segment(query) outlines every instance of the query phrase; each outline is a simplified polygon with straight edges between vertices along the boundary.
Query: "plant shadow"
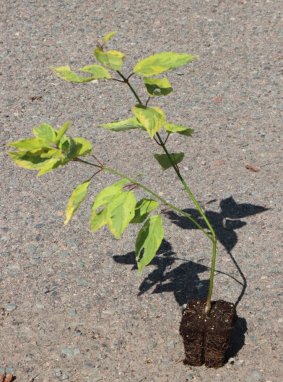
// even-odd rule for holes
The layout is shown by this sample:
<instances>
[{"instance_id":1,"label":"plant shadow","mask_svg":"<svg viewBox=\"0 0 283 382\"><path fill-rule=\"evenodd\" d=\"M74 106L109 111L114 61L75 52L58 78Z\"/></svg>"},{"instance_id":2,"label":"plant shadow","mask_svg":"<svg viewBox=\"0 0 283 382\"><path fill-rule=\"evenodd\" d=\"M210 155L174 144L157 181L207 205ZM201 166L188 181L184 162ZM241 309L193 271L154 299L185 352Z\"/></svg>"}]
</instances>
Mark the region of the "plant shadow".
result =
<instances>
[{"instance_id":1,"label":"plant shadow","mask_svg":"<svg viewBox=\"0 0 283 382\"><path fill-rule=\"evenodd\" d=\"M177 302L181 307L185 304L192 298L204 298L208 295L209 279L201 280L199 274L211 269L199 263L178 258L174 252L171 244L164 239L157 254L151 263L154 268L144 279L139 286L139 296L151 290L155 293L173 292ZM222 273L229 277L235 282L241 285L241 290L235 302L236 308L243 297L247 287L247 280L239 265L233 255L232 250L236 245L238 240L236 230L244 227L247 223L241 219L269 210L265 207L244 203L239 205L232 196L220 201L220 212L216 212L211 210L206 210L205 213L214 229L218 239L225 249L232 261L240 276L241 280L220 270L216 270L216 273ZM245 344L245 334L247 330L247 323L244 318L238 317L232 332L230 349L227 353L227 360L234 357ZM184 229L198 229L187 218L178 215L172 211L162 212L175 224ZM125 264L132 264L132 269L136 269L136 261L134 251L123 255L117 255L113 257L115 262ZM206 228L205 222L196 209L185 209L184 211L189 214L204 228ZM176 266L176 262L182 263Z\"/></svg>"},{"instance_id":2,"label":"plant shadow","mask_svg":"<svg viewBox=\"0 0 283 382\"><path fill-rule=\"evenodd\" d=\"M246 319L241 317L237 317L237 319L233 327L230 339L230 346L227 352L226 357L226 362L230 359L234 358L245 344L245 334L247 331L247 323Z\"/></svg>"},{"instance_id":3,"label":"plant shadow","mask_svg":"<svg viewBox=\"0 0 283 382\"><path fill-rule=\"evenodd\" d=\"M212 225L215 231L217 238L229 254L238 242L236 230L241 228L247 224L246 222L241 220L242 219L268 210L267 208L260 206L246 203L238 204L232 196L220 201L220 212L216 212L211 210L205 210L205 214ZM177 215L174 211L169 211L165 213L173 223L184 229L197 229L194 224L185 217ZM205 222L196 209L184 209L184 211L190 215L204 228L206 228Z\"/></svg>"},{"instance_id":4,"label":"plant shadow","mask_svg":"<svg viewBox=\"0 0 283 382\"><path fill-rule=\"evenodd\" d=\"M200 280L199 274L207 271L207 267L198 263L190 261L184 261L184 259L179 259L173 251L171 244L164 239L157 254L151 263L151 265L155 267L144 279L139 286L139 291L138 295L141 295L152 289L152 293L158 293L173 292L176 300L180 306L184 305L191 298L197 297L201 298L207 296L209 280ZM133 264L133 269L137 269L136 265L135 252L130 252L124 255L115 255L113 258L116 263ZM173 264L178 261L183 261L180 265L173 267Z\"/></svg>"}]
</instances>

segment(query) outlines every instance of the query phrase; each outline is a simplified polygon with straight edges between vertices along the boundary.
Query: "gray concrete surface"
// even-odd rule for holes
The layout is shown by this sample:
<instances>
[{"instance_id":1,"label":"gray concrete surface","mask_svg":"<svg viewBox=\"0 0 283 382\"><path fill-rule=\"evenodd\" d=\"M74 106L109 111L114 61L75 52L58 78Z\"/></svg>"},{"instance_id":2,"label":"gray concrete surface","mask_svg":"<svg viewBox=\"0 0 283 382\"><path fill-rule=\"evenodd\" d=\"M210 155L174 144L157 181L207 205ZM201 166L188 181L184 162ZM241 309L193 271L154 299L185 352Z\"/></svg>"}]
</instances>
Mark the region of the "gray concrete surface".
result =
<instances>
[{"instance_id":1,"label":"gray concrete surface","mask_svg":"<svg viewBox=\"0 0 283 382\"><path fill-rule=\"evenodd\" d=\"M0 367L9 367L19 382L90 381L157 382L213 381L276 382L282 380L282 360L280 354L282 319L281 255L282 233L280 227L282 216L282 147L280 89L280 43L281 1L214 0L210 1L116 1L2 0L0 8L1 147L0 286ZM151 156L159 149L141 132L134 131L124 134L112 134L97 128L99 124L128 116L135 99L118 83L76 85L65 83L53 76L49 67L70 64L74 69L93 62L92 52L99 37L112 30L119 31L110 46L127 54L125 73L129 73L137 60L160 51L188 52L199 55L201 60L169 74L175 92L157 103L163 106L169 119L195 128L196 132L192 140L179 136L169 141L170 149L185 152L186 156L180 167L198 199L210 214L221 238L218 252L215 298L238 302L239 321L231 360L220 370L183 366L183 346L178 331L181 314L180 306L190 295L201 295L207 285L210 250L208 241L175 216L165 220L166 242L157 260L140 277L133 268L132 255L136 230L133 226L116 242L105 229L93 235L88 228L90 204L97 192L115 178L104 175L97 177L89 197L69 226L63 227L65 206L72 189L91 174L89 169L80 165L71 165L39 178L32 173L15 167L6 155L5 143L28 136L32 128L44 121L58 126L67 120L73 120L72 134L84 136L92 141L97 155L108 163L133 176L142 172L144 182L183 208L193 208L171 172L161 172ZM137 78L132 81L142 93L142 87ZM252 172L246 166L255 166L260 171Z\"/></svg>"}]
</instances>

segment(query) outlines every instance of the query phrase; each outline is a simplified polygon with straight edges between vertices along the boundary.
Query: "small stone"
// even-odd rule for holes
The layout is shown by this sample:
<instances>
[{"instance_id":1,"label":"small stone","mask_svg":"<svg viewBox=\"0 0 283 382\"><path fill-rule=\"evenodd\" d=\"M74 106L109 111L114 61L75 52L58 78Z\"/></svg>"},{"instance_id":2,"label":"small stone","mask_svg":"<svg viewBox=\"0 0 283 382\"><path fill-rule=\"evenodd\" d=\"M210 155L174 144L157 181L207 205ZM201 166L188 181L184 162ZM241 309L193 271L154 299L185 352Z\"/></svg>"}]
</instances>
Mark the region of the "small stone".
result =
<instances>
[{"instance_id":1,"label":"small stone","mask_svg":"<svg viewBox=\"0 0 283 382\"><path fill-rule=\"evenodd\" d=\"M73 317L77 315L77 313L76 309L69 309L68 311L68 315L71 317Z\"/></svg>"},{"instance_id":2,"label":"small stone","mask_svg":"<svg viewBox=\"0 0 283 382\"><path fill-rule=\"evenodd\" d=\"M9 312L10 312L14 311L17 307L17 305L13 303L9 303L5 305L5 309Z\"/></svg>"},{"instance_id":3,"label":"small stone","mask_svg":"<svg viewBox=\"0 0 283 382\"><path fill-rule=\"evenodd\" d=\"M27 248L27 250L28 254L32 254L31 255L35 254L35 253L37 249L38 248L34 245L33 244L29 244Z\"/></svg>"},{"instance_id":4,"label":"small stone","mask_svg":"<svg viewBox=\"0 0 283 382\"><path fill-rule=\"evenodd\" d=\"M36 308L39 309L44 309L45 306L42 304L36 304Z\"/></svg>"},{"instance_id":5,"label":"small stone","mask_svg":"<svg viewBox=\"0 0 283 382\"><path fill-rule=\"evenodd\" d=\"M235 362L235 358L231 357L230 359L229 357L228 363L230 364L234 364Z\"/></svg>"},{"instance_id":6,"label":"small stone","mask_svg":"<svg viewBox=\"0 0 283 382\"><path fill-rule=\"evenodd\" d=\"M70 253L68 251L64 251L60 253L59 256L63 258L66 258L70 256Z\"/></svg>"},{"instance_id":7,"label":"small stone","mask_svg":"<svg viewBox=\"0 0 283 382\"><path fill-rule=\"evenodd\" d=\"M45 224L44 223L38 223L40 224L36 224L35 227L35 228L39 229L43 228Z\"/></svg>"},{"instance_id":8,"label":"small stone","mask_svg":"<svg viewBox=\"0 0 283 382\"><path fill-rule=\"evenodd\" d=\"M263 381L263 377L262 373L258 370L256 369L252 369L254 370L251 370L249 374L248 374L246 378L246 382L259 382Z\"/></svg>"},{"instance_id":9,"label":"small stone","mask_svg":"<svg viewBox=\"0 0 283 382\"><path fill-rule=\"evenodd\" d=\"M80 350L77 348L73 349L69 348L65 348L63 349L62 349L61 353L63 357L72 357L76 355L80 354Z\"/></svg>"},{"instance_id":10,"label":"small stone","mask_svg":"<svg viewBox=\"0 0 283 382\"><path fill-rule=\"evenodd\" d=\"M21 269L19 265L17 264L12 264L8 266L7 267L8 272L10 275L14 275L20 272Z\"/></svg>"},{"instance_id":11,"label":"small stone","mask_svg":"<svg viewBox=\"0 0 283 382\"><path fill-rule=\"evenodd\" d=\"M53 369L54 376L57 378L61 377L62 375L62 370L60 368L57 368Z\"/></svg>"},{"instance_id":12,"label":"small stone","mask_svg":"<svg viewBox=\"0 0 283 382\"><path fill-rule=\"evenodd\" d=\"M63 381L64 380L68 380L69 379L69 375L64 373L63 375L62 373L61 380Z\"/></svg>"},{"instance_id":13,"label":"small stone","mask_svg":"<svg viewBox=\"0 0 283 382\"><path fill-rule=\"evenodd\" d=\"M84 279L80 278L77 278L76 281L79 286L87 286L88 285L88 281Z\"/></svg>"},{"instance_id":14,"label":"small stone","mask_svg":"<svg viewBox=\"0 0 283 382\"><path fill-rule=\"evenodd\" d=\"M186 310L187 304L183 304L181 307L181 311L184 312Z\"/></svg>"},{"instance_id":15,"label":"small stone","mask_svg":"<svg viewBox=\"0 0 283 382\"><path fill-rule=\"evenodd\" d=\"M15 370L12 366L8 366L7 368L6 366L6 374L15 374Z\"/></svg>"}]
</instances>

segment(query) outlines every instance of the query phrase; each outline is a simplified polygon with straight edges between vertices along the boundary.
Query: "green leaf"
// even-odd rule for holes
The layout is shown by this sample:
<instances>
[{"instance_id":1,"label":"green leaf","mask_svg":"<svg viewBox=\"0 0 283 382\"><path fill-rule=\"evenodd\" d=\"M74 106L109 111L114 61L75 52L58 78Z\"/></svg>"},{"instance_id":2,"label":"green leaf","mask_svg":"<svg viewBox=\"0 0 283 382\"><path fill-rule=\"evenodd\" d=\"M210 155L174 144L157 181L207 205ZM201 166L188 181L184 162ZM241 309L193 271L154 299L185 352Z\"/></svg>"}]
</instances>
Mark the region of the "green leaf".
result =
<instances>
[{"instance_id":1,"label":"green leaf","mask_svg":"<svg viewBox=\"0 0 283 382\"><path fill-rule=\"evenodd\" d=\"M57 158L51 158L47 160L46 160L39 169L37 176L40 176L45 174L53 170L61 165L61 160Z\"/></svg>"},{"instance_id":2,"label":"green leaf","mask_svg":"<svg viewBox=\"0 0 283 382\"><path fill-rule=\"evenodd\" d=\"M106 52L104 52L101 48L97 47L94 52L96 59L102 64L107 67L113 70L119 70L122 68L123 62L125 55L122 53L118 51L114 50L110 50Z\"/></svg>"},{"instance_id":3,"label":"green leaf","mask_svg":"<svg viewBox=\"0 0 283 382\"><path fill-rule=\"evenodd\" d=\"M144 77L144 82L148 92L151 96L159 96L163 95L165 96L172 92L174 90L173 89L170 83L167 78L160 79L156 78L150 78Z\"/></svg>"},{"instance_id":4,"label":"green leaf","mask_svg":"<svg viewBox=\"0 0 283 382\"><path fill-rule=\"evenodd\" d=\"M171 123L165 122L164 125L165 130L169 133L178 133L187 136L191 136L194 131L193 129L186 127L182 125L173 124Z\"/></svg>"},{"instance_id":5,"label":"green leaf","mask_svg":"<svg viewBox=\"0 0 283 382\"><path fill-rule=\"evenodd\" d=\"M41 158L45 158L48 159L52 158L56 158L58 159L62 157L62 151L56 148L49 148L51 149L43 150L42 149L42 153L40 155Z\"/></svg>"},{"instance_id":6,"label":"green leaf","mask_svg":"<svg viewBox=\"0 0 283 382\"><path fill-rule=\"evenodd\" d=\"M154 154L155 159L156 159L164 170L165 170L171 167L172 166L171 162L166 154ZM184 157L184 153L182 152L178 153L170 153L170 155L175 164L176 164L180 163L183 159Z\"/></svg>"},{"instance_id":7,"label":"green leaf","mask_svg":"<svg viewBox=\"0 0 283 382\"><path fill-rule=\"evenodd\" d=\"M97 231L105 225L107 225L109 220L107 208L104 208L103 210L97 213L95 210L92 210L90 224L90 228L92 232L96 232Z\"/></svg>"},{"instance_id":8,"label":"green leaf","mask_svg":"<svg viewBox=\"0 0 283 382\"><path fill-rule=\"evenodd\" d=\"M45 141L49 144L56 143L56 140L57 134L55 130L51 125L43 123L39 126L33 129L33 132L36 137Z\"/></svg>"},{"instance_id":9,"label":"green leaf","mask_svg":"<svg viewBox=\"0 0 283 382\"><path fill-rule=\"evenodd\" d=\"M92 74L92 78L97 80L100 79L110 79L111 77L110 73L103 67L99 65L93 64L92 65L88 65L83 67L79 69L80 71Z\"/></svg>"},{"instance_id":10,"label":"green leaf","mask_svg":"<svg viewBox=\"0 0 283 382\"><path fill-rule=\"evenodd\" d=\"M128 119L116 122L104 124L101 125L103 128L117 132L118 131L124 131L132 129L141 128L142 128L142 125L137 121L138 120L134 117Z\"/></svg>"},{"instance_id":11,"label":"green leaf","mask_svg":"<svg viewBox=\"0 0 283 382\"><path fill-rule=\"evenodd\" d=\"M20 151L27 151L40 150L40 149L48 147L48 144L43 140L39 138L27 138L29 139L25 139L9 143L8 146L16 148Z\"/></svg>"},{"instance_id":12,"label":"green leaf","mask_svg":"<svg viewBox=\"0 0 283 382\"><path fill-rule=\"evenodd\" d=\"M92 206L91 221L91 230L96 231L106 224L108 224L110 230L116 238L120 238L125 229L133 218L135 213L136 200L133 192L129 191L123 191L123 187L129 182L125 179L123 179L103 189L97 196ZM102 210L98 211L99 207L103 207Z\"/></svg>"},{"instance_id":13,"label":"green leaf","mask_svg":"<svg viewBox=\"0 0 283 382\"><path fill-rule=\"evenodd\" d=\"M143 198L136 204L135 211L135 215L133 219L132 218L131 223L140 223L144 222L147 218L150 212L152 211L159 206L159 203L152 199Z\"/></svg>"},{"instance_id":14,"label":"green leaf","mask_svg":"<svg viewBox=\"0 0 283 382\"><path fill-rule=\"evenodd\" d=\"M42 149L34 152L21 151L19 152L8 152L8 154L11 158L18 166L26 169L37 170L43 165L46 160L46 158L42 158L41 155L43 153Z\"/></svg>"},{"instance_id":15,"label":"green leaf","mask_svg":"<svg viewBox=\"0 0 283 382\"><path fill-rule=\"evenodd\" d=\"M130 222L133 218L135 213L135 209L136 201L134 193L130 191L127 192L123 192L116 197L106 206L109 218L109 223L108 223L110 231L112 232L115 238L119 239Z\"/></svg>"},{"instance_id":16,"label":"green leaf","mask_svg":"<svg viewBox=\"0 0 283 382\"><path fill-rule=\"evenodd\" d=\"M77 74L71 70L72 69L68 66L63 66L54 68L56 67L51 68L54 73L60 78L66 81L71 82L78 83L82 83L89 82L95 80L94 76L88 77L82 77Z\"/></svg>"},{"instance_id":17,"label":"green leaf","mask_svg":"<svg viewBox=\"0 0 283 382\"><path fill-rule=\"evenodd\" d=\"M56 144L58 144L61 140L67 131L71 124L71 123L72 122L68 121L66 122L61 126L57 132Z\"/></svg>"},{"instance_id":18,"label":"green leaf","mask_svg":"<svg viewBox=\"0 0 283 382\"><path fill-rule=\"evenodd\" d=\"M135 248L136 258L138 269L141 272L145 266L149 264L152 260L156 254L160 246L164 236L164 231L162 223L162 219L160 215L156 215L149 218L145 223L139 232L136 240L136 244Z\"/></svg>"},{"instance_id":19,"label":"green leaf","mask_svg":"<svg viewBox=\"0 0 283 382\"><path fill-rule=\"evenodd\" d=\"M197 56L192 55L188 54L171 52L163 52L150 56L138 62L134 68L134 72L142 76L147 77L157 75L167 70L174 69L193 61L197 59Z\"/></svg>"},{"instance_id":20,"label":"green leaf","mask_svg":"<svg viewBox=\"0 0 283 382\"><path fill-rule=\"evenodd\" d=\"M83 156L89 154L92 150L92 146L91 142L84 138L80 137L76 137L72 140L74 140L76 147L76 156Z\"/></svg>"},{"instance_id":21,"label":"green leaf","mask_svg":"<svg viewBox=\"0 0 283 382\"><path fill-rule=\"evenodd\" d=\"M160 130L162 126L165 121L165 115L162 109L161 109L157 107L153 107L151 108L138 105L134 107L133 107L132 111L135 116L141 124L147 131L152 139L156 133Z\"/></svg>"},{"instance_id":22,"label":"green leaf","mask_svg":"<svg viewBox=\"0 0 283 382\"><path fill-rule=\"evenodd\" d=\"M115 36L117 32L113 31L105 35L102 39L103 44L106 44L111 38Z\"/></svg>"},{"instance_id":23,"label":"green leaf","mask_svg":"<svg viewBox=\"0 0 283 382\"><path fill-rule=\"evenodd\" d=\"M92 206L92 210L96 210L96 209L109 203L116 195L121 193L123 189L124 186L128 183L128 179L122 179L118 181L107 187L106 187L97 195L95 200Z\"/></svg>"},{"instance_id":24,"label":"green leaf","mask_svg":"<svg viewBox=\"0 0 283 382\"><path fill-rule=\"evenodd\" d=\"M81 145L77 144L76 143L73 138L64 135L60 141L59 143L59 147L62 151L62 154L69 160L74 158L78 156L78 152L81 147Z\"/></svg>"},{"instance_id":25,"label":"green leaf","mask_svg":"<svg viewBox=\"0 0 283 382\"><path fill-rule=\"evenodd\" d=\"M66 210L66 218L64 224L68 224L74 214L80 205L84 200L87 194L90 183L90 180L87 180L75 188L70 198L69 199Z\"/></svg>"}]
</instances>

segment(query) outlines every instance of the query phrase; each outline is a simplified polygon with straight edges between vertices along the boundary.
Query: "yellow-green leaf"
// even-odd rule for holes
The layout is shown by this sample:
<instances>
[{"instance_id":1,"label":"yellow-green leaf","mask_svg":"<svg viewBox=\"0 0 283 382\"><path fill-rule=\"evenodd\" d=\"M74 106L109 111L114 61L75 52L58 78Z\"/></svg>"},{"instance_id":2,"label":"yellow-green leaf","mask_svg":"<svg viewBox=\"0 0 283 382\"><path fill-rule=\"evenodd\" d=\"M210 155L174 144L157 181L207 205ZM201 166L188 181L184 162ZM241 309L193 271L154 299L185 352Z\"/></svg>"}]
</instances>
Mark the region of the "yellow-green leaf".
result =
<instances>
[{"instance_id":1,"label":"yellow-green leaf","mask_svg":"<svg viewBox=\"0 0 283 382\"><path fill-rule=\"evenodd\" d=\"M153 138L156 133L160 130L162 126L165 121L165 115L162 109L157 107L145 107L140 105L136 105L138 106L133 107L132 111L134 115L145 129L146 129L151 138Z\"/></svg>"},{"instance_id":2,"label":"yellow-green leaf","mask_svg":"<svg viewBox=\"0 0 283 382\"><path fill-rule=\"evenodd\" d=\"M97 195L95 200L92 206L92 209L95 210L98 208L107 204L118 194L122 193L123 188L128 182L128 180L124 179L122 179L118 181L107 187L106 187Z\"/></svg>"},{"instance_id":3,"label":"yellow-green leaf","mask_svg":"<svg viewBox=\"0 0 283 382\"><path fill-rule=\"evenodd\" d=\"M89 154L92 150L92 146L91 142L84 138L80 137L76 137L72 140L74 140L76 147L76 156L83 156Z\"/></svg>"},{"instance_id":4,"label":"yellow-green leaf","mask_svg":"<svg viewBox=\"0 0 283 382\"><path fill-rule=\"evenodd\" d=\"M108 204L107 208L109 219L109 223L108 223L110 231L112 232L115 238L119 239L130 222L133 218L135 213L136 200L133 192L129 191L127 192L123 192L116 197Z\"/></svg>"},{"instance_id":5,"label":"yellow-green leaf","mask_svg":"<svg viewBox=\"0 0 283 382\"><path fill-rule=\"evenodd\" d=\"M110 50L106 52L104 52L101 48L97 47L94 52L96 59L103 65L111 69L116 71L121 69L123 64L123 62L125 55L122 53L118 51L114 50Z\"/></svg>"},{"instance_id":6,"label":"yellow-green leaf","mask_svg":"<svg viewBox=\"0 0 283 382\"><path fill-rule=\"evenodd\" d=\"M42 150L37 150L39 151L29 152L25 151L15 152L17 151L12 152L8 152L8 154L15 163L20 167L27 169L33 170L37 170L43 165L46 160L46 158L42 158L41 156L43 152Z\"/></svg>"},{"instance_id":7,"label":"yellow-green leaf","mask_svg":"<svg viewBox=\"0 0 283 382\"><path fill-rule=\"evenodd\" d=\"M47 142L39 138L28 138L26 139L25 139L9 143L8 146L13 147L19 150L20 151L28 151L39 150L48 147L48 146Z\"/></svg>"},{"instance_id":8,"label":"yellow-green leaf","mask_svg":"<svg viewBox=\"0 0 283 382\"><path fill-rule=\"evenodd\" d=\"M90 228L92 232L95 232L104 226L108 224L109 220L107 209L108 208L104 208L103 210L97 213L95 209L92 209L90 223Z\"/></svg>"},{"instance_id":9,"label":"yellow-green leaf","mask_svg":"<svg viewBox=\"0 0 283 382\"><path fill-rule=\"evenodd\" d=\"M131 129L142 128L142 125L137 121L138 120L134 117L128 119L120 121L104 124L101 125L101 128L102 127L109 130L117 132L118 131L126 131Z\"/></svg>"},{"instance_id":10,"label":"yellow-green leaf","mask_svg":"<svg viewBox=\"0 0 283 382\"><path fill-rule=\"evenodd\" d=\"M157 78L151 78L145 77L144 80L145 85L148 93L152 96L159 96L163 95L165 96L172 92L173 90L171 85L168 79L166 78L161 79Z\"/></svg>"},{"instance_id":11,"label":"yellow-green leaf","mask_svg":"<svg viewBox=\"0 0 283 382\"><path fill-rule=\"evenodd\" d=\"M79 83L83 83L92 81L96 79L94 76L88 77L82 77L77 74L78 73L73 72L69 66L67 65L68 66L55 67L51 68L54 73L60 78L66 81L70 82Z\"/></svg>"},{"instance_id":12,"label":"yellow-green leaf","mask_svg":"<svg viewBox=\"0 0 283 382\"><path fill-rule=\"evenodd\" d=\"M173 166L170 160L166 154L154 154L155 159L156 159L164 170L165 170ZM170 153L170 156L175 165L179 163L183 160L184 156L184 153L182 152L178 153Z\"/></svg>"},{"instance_id":13,"label":"yellow-green leaf","mask_svg":"<svg viewBox=\"0 0 283 382\"><path fill-rule=\"evenodd\" d=\"M95 79L110 79L111 77L110 73L103 67L99 65L93 64L82 67L82 68L79 69L80 71L92 74L92 78Z\"/></svg>"},{"instance_id":14,"label":"yellow-green leaf","mask_svg":"<svg viewBox=\"0 0 283 382\"><path fill-rule=\"evenodd\" d=\"M57 134L56 143L58 144L61 140L67 131L71 124L71 123L72 122L68 121L66 122L57 130Z\"/></svg>"},{"instance_id":15,"label":"yellow-green leaf","mask_svg":"<svg viewBox=\"0 0 283 382\"><path fill-rule=\"evenodd\" d=\"M148 77L156 75L168 70L177 68L188 63L193 61L197 59L197 56L192 55L183 53L167 52L162 52L157 54L150 56L138 62L134 68L134 72L144 77Z\"/></svg>"},{"instance_id":16,"label":"yellow-green leaf","mask_svg":"<svg viewBox=\"0 0 283 382\"><path fill-rule=\"evenodd\" d=\"M106 44L109 40L115 36L117 32L113 31L105 35L102 39L103 44Z\"/></svg>"},{"instance_id":17,"label":"yellow-green leaf","mask_svg":"<svg viewBox=\"0 0 283 382\"><path fill-rule=\"evenodd\" d=\"M149 264L155 256L162 242L164 235L164 231L162 223L162 219L160 215L156 215L149 218L145 223L139 232L136 241L135 251L138 270L141 272L145 266Z\"/></svg>"},{"instance_id":18,"label":"yellow-green leaf","mask_svg":"<svg viewBox=\"0 0 283 382\"><path fill-rule=\"evenodd\" d=\"M41 167L40 165L39 171L37 175L38 176L44 175L45 174L53 170L61 165L61 160L57 158L51 158L49 159L48 159L44 162L43 163Z\"/></svg>"},{"instance_id":19,"label":"yellow-green leaf","mask_svg":"<svg viewBox=\"0 0 283 382\"><path fill-rule=\"evenodd\" d=\"M90 183L90 180L87 180L75 188L70 198L69 199L68 204L66 210L66 218L64 224L68 224L74 214L80 205L84 200L87 194Z\"/></svg>"},{"instance_id":20,"label":"yellow-green leaf","mask_svg":"<svg viewBox=\"0 0 283 382\"><path fill-rule=\"evenodd\" d=\"M152 211L159 206L159 203L152 199L144 198L143 198L136 204L135 211L135 215L133 219L132 218L131 223L141 223L145 221L150 213Z\"/></svg>"},{"instance_id":21,"label":"yellow-green leaf","mask_svg":"<svg viewBox=\"0 0 283 382\"><path fill-rule=\"evenodd\" d=\"M191 136L194 131L194 130L185 126L181 125L174 124L166 122L165 121L164 126L165 130L169 133L176 133L187 136Z\"/></svg>"},{"instance_id":22,"label":"yellow-green leaf","mask_svg":"<svg viewBox=\"0 0 283 382\"><path fill-rule=\"evenodd\" d=\"M36 137L45 141L49 144L56 143L56 140L57 134L55 130L51 125L44 123L33 129L33 132Z\"/></svg>"}]
</instances>

